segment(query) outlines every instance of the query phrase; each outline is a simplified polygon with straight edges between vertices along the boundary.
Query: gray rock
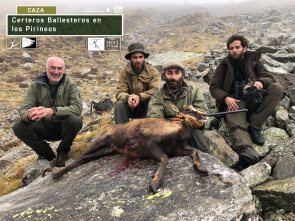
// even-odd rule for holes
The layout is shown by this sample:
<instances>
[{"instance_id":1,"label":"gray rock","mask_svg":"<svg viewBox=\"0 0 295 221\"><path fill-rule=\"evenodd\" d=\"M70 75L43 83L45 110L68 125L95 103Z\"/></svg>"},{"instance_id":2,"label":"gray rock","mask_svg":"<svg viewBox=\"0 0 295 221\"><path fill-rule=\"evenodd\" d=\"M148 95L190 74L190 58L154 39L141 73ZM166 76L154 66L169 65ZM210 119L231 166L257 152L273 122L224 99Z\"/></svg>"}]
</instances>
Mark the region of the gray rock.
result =
<instances>
[{"instance_id":1,"label":"gray rock","mask_svg":"<svg viewBox=\"0 0 295 221\"><path fill-rule=\"evenodd\" d=\"M266 162L273 167L274 166L275 166L278 161L281 157L282 156L288 153L290 153L294 154L295 152L295 137L291 137L290 139L286 140L280 140L272 144L272 148L269 154L262 159L261 162Z\"/></svg>"},{"instance_id":2,"label":"gray rock","mask_svg":"<svg viewBox=\"0 0 295 221\"><path fill-rule=\"evenodd\" d=\"M265 65L266 69L274 75L276 74L279 75L279 74L282 75L288 74L288 72L281 67L272 67L266 64Z\"/></svg>"},{"instance_id":3,"label":"gray rock","mask_svg":"<svg viewBox=\"0 0 295 221\"><path fill-rule=\"evenodd\" d=\"M39 160L34 162L33 162L28 165L22 179L22 185L23 187L28 185L38 178L41 177L45 176L45 172L51 172L52 170L50 162L46 160Z\"/></svg>"},{"instance_id":4,"label":"gray rock","mask_svg":"<svg viewBox=\"0 0 295 221\"><path fill-rule=\"evenodd\" d=\"M0 171L2 174L7 172L12 168L13 164L17 161L33 154L35 152L27 148L20 147L16 147L6 152L6 154L2 157L0 158L1 166L1 171Z\"/></svg>"},{"instance_id":5,"label":"gray rock","mask_svg":"<svg viewBox=\"0 0 295 221\"><path fill-rule=\"evenodd\" d=\"M263 135L265 139L265 142L263 146L255 145L253 147L258 153L260 157L264 156L269 153L276 143L279 142L286 141L289 137L285 130L278 128L272 127L265 130L260 131ZM271 164L270 164L271 166L273 165Z\"/></svg>"},{"instance_id":6,"label":"gray rock","mask_svg":"<svg viewBox=\"0 0 295 221\"><path fill-rule=\"evenodd\" d=\"M26 62L32 62L32 58L31 57L27 52L23 52L22 55L22 60Z\"/></svg>"},{"instance_id":7,"label":"gray rock","mask_svg":"<svg viewBox=\"0 0 295 221\"><path fill-rule=\"evenodd\" d=\"M259 47L256 51L262 53L276 53L278 49L276 47L272 46L263 46Z\"/></svg>"},{"instance_id":8,"label":"gray rock","mask_svg":"<svg viewBox=\"0 0 295 221\"><path fill-rule=\"evenodd\" d=\"M291 105L291 101L289 97L288 96L284 96L284 97L280 102L278 106L278 107L282 107L287 110L289 110L289 109Z\"/></svg>"},{"instance_id":9,"label":"gray rock","mask_svg":"<svg viewBox=\"0 0 295 221\"><path fill-rule=\"evenodd\" d=\"M39 179L27 186L7 195L0 197L0 215L2 219L8 221L16 218L36 220L44 219L49 217L53 220L68 220L74 218L78 220L184 220L208 220L219 220L223 221L244 219L251 220L259 220L250 189L242 182L240 176L233 170L225 166L214 157L208 154L200 153L202 160L209 171L208 177L201 175L195 171L190 157L180 157L170 158L169 163L162 186L157 194L150 194L147 188L152 176L159 164L149 160L141 161L121 155L109 156L89 163L76 168L58 180L54 180L49 176Z\"/></svg>"},{"instance_id":10,"label":"gray rock","mask_svg":"<svg viewBox=\"0 0 295 221\"><path fill-rule=\"evenodd\" d=\"M290 121L287 110L285 109L278 109L280 110L276 111L275 116L277 123L279 127L285 129L288 122Z\"/></svg>"},{"instance_id":11,"label":"gray rock","mask_svg":"<svg viewBox=\"0 0 295 221\"><path fill-rule=\"evenodd\" d=\"M293 121L291 122L286 125L286 130L289 136L291 137L295 136L295 122Z\"/></svg>"},{"instance_id":12,"label":"gray rock","mask_svg":"<svg viewBox=\"0 0 295 221\"><path fill-rule=\"evenodd\" d=\"M295 156L291 153L287 153L289 154L286 154L279 160L274 168L272 176L274 177L278 180L283 180L287 178L295 177Z\"/></svg>"},{"instance_id":13,"label":"gray rock","mask_svg":"<svg viewBox=\"0 0 295 221\"><path fill-rule=\"evenodd\" d=\"M283 180L281 180L271 181L257 186L252 189L253 194L255 194L259 199L261 203L264 210L270 210L283 209L287 211L288 212L295 212L295 200L294 202L295 194L295 177L294 177Z\"/></svg>"},{"instance_id":14,"label":"gray rock","mask_svg":"<svg viewBox=\"0 0 295 221\"><path fill-rule=\"evenodd\" d=\"M91 72L91 68L89 67L84 67L79 70L79 71L81 75L84 75L90 72Z\"/></svg>"},{"instance_id":15,"label":"gray rock","mask_svg":"<svg viewBox=\"0 0 295 221\"><path fill-rule=\"evenodd\" d=\"M264 53L261 57L260 61L264 64L265 64L271 67L275 67L277 68L282 66L284 64L282 63L277 61L269 57L269 56L265 54Z\"/></svg>"},{"instance_id":16,"label":"gray rock","mask_svg":"<svg viewBox=\"0 0 295 221\"><path fill-rule=\"evenodd\" d=\"M243 181L247 186L251 188L267 180L271 173L271 169L272 169L270 165L264 162L260 162L258 163L253 165L239 172L239 173L241 176Z\"/></svg>"},{"instance_id":17,"label":"gray rock","mask_svg":"<svg viewBox=\"0 0 295 221\"><path fill-rule=\"evenodd\" d=\"M265 123L266 126L267 124L267 127L277 127L277 125L275 117L271 116L270 115Z\"/></svg>"},{"instance_id":18,"label":"gray rock","mask_svg":"<svg viewBox=\"0 0 295 221\"><path fill-rule=\"evenodd\" d=\"M295 53L291 53L287 54L269 54L269 56L273 59L283 63L294 62L295 62Z\"/></svg>"},{"instance_id":19,"label":"gray rock","mask_svg":"<svg viewBox=\"0 0 295 221\"><path fill-rule=\"evenodd\" d=\"M238 163L239 159L238 154L234 151L231 148L225 141L224 139L218 132L214 131L205 131L203 134L207 141L209 149L209 153L217 158L226 165L230 167L232 167Z\"/></svg>"},{"instance_id":20,"label":"gray rock","mask_svg":"<svg viewBox=\"0 0 295 221\"><path fill-rule=\"evenodd\" d=\"M289 37L288 41L287 39L288 44L295 44L295 34L290 37Z\"/></svg>"}]
</instances>

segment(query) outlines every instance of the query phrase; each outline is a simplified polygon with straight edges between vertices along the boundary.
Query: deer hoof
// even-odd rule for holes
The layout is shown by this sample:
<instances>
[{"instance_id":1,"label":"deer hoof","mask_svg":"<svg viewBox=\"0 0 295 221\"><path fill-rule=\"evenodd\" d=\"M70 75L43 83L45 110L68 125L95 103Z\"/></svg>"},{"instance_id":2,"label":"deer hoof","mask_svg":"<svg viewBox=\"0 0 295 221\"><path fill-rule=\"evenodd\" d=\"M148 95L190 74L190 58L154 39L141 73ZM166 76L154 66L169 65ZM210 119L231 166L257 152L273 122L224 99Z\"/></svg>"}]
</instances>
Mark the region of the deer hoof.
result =
<instances>
[{"instance_id":1,"label":"deer hoof","mask_svg":"<svg viewBox=\"0 0 295 221\"><path fill-rule=\"evenodd\" d=\"M52 173L51 175L53 179L56 179L60 177L60 174L58 173Z\"/></svg>"},{"instance_id":2,"label":"deer hoof","mask_svg":"<svg viewBox=\"0 0 295 221\"><path fill-rule=\"evenodd\" d=\"M200 166L194 165L196 170L200 172L205 174L209 173L207 169L202 165Z\"/></svg>"},{"instance_id":3,"label":"deer hoof","mask_svg":"<svg viewBox=\"0 0 295 221\"><path fill-rule=\"evenodd\" d=\"M157 187L154 183L151 183L150 186L150 191L154 193L156 193L158 188Z\"/></svg>"}]
</instances>

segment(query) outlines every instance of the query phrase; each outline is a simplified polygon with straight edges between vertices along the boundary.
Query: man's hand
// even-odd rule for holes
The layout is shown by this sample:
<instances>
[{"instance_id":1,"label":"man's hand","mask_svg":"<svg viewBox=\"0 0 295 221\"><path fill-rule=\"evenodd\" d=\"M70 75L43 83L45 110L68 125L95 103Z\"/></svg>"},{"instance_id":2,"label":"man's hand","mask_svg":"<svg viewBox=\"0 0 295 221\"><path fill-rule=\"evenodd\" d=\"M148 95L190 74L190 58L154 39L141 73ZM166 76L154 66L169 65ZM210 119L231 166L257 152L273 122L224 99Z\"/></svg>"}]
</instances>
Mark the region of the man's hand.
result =
<instances>
[{"instance_id":1,"label":"man's hand","mask_svg":"<svg viewBox=\"0 0 295 221\"><path fill-rule=\"evenodd\" d=\"M28 114L27 116L28 120L36 121L40 121L43 118L49 116L51 116L55 114L54 110L51 108L47 108L40 106L38 107L36 107L29 109Z\"/></svg>"},{"instance_id":2,"label":"man's hand","mask_svg":"<svg viewBox=\"0 0 295 221\"><path fill-rule=\"evenodd\" d=\"M130 96L129 94L128 103L128 104L130 108L134 108L137 107L140 101L140 96L135 94L131 94Z\"/></svg>"},{"instance_id":3,"label":"man's hand","mask_svg":"<svg viewBox=\"0 0 295 221\"><path fill-rule=\"evenodd\" d=\"M238 106L236 103L241 101L240 100L236 100L236 99L230 97L226 97L225 102L227 106L229 111L233 111L234 109L234 111L238 110L239 107Z\"/></svg>"},{"instance_id":4,"label":"man's hand","mask_svg":"<svg viewBox=\"0 0 295 221\"><path fill-rule=\"evenodd\" d=\"M263 83L260 81L256 81L254 84L254 86L256 86L258 90L264 89L263 88Z\"/></svg>"}]
</instances>

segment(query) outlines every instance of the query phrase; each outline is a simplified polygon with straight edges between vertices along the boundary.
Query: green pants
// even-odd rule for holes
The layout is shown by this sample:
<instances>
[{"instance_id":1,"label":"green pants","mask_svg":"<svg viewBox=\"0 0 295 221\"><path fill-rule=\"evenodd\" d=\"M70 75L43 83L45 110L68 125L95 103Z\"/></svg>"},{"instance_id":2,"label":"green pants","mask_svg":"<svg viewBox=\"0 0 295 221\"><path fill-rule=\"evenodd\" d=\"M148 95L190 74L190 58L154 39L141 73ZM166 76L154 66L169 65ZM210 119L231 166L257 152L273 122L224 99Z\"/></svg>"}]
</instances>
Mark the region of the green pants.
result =
<instances>
[{"instance_id":1,"label":"green pants","mask_svg":"<svg viewBox=\"0 0 295 221\"><path fill-rule=\"evenodd\" d=\"M147 116L147 112L148 104L150 99L147 100L139 103L139 105L135 108L130 108L127 103L123 101L119 101L117 102L114 110L114 114L115 124L121 124L129 122L129 118L144 118Z\"/></svg>"},{"instance_id":2,"label":"green pants","mask_svg":"<svg viewBox=\"0 0 295 221\"><path fill-rule=\"evenodd\" d=\"M253 148L253 144L247 130L247 121L250 126L256 129L260 130L266 121L269 116L273 113L276 107L279 103L284 93L284 89L281 85L277 83L272 83L267 89L267 94L264 98L261 104L254 104L242 99L237 104L239 107L239 109L243 109L247 108L249 112L243 112L232 114L226 115L226 119L230 130L231 137L233 144L237 149L237 152L239 152L239 148L245 146Z\"/></svg>"}]
</instances>

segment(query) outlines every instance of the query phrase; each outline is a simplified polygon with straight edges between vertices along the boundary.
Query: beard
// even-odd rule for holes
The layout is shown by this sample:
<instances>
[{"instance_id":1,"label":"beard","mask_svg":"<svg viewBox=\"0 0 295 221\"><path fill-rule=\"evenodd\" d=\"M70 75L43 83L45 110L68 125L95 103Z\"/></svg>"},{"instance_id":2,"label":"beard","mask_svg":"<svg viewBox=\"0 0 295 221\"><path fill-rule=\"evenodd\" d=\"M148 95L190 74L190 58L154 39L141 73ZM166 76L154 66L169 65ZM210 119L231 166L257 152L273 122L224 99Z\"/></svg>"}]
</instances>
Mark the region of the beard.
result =
<instances>
[{"instance_id":1,"label":"beard","mask_svg":"<svg viewBox=\"0 0 295 221\"><path fill-rule=\"evenodd\" d=\"M134 63L132 61L131 65L133 69L136 73L140 73L142 71L143 67L143 63L138 62Z\"/></svg>"},{"instance_id":2,"label":"beard","mask_svg":"<svg viewBox=\"0 0 295 221\"><path fill-rule=\"evenodd\" d=\"M231 58L236 61L239 61L243 59L244 55L244 51L240 51L242 52L240 54L236 54L236 53L232 55L231 54Z\"/></svg>"},{"instance_id":3,"label":"beard","mask_svg":"<svg viewBox=\"0 0 295 221\"><path fill-rule=\"evenodd\" d=\"M182 79L178 80L179 81L174 80L170 79L172 80L166 80L166 82L168 86L171 91L178 91L180 88L182 84Z\"/></svg>"}]
</instances>

